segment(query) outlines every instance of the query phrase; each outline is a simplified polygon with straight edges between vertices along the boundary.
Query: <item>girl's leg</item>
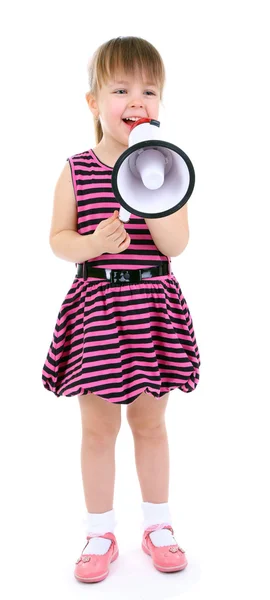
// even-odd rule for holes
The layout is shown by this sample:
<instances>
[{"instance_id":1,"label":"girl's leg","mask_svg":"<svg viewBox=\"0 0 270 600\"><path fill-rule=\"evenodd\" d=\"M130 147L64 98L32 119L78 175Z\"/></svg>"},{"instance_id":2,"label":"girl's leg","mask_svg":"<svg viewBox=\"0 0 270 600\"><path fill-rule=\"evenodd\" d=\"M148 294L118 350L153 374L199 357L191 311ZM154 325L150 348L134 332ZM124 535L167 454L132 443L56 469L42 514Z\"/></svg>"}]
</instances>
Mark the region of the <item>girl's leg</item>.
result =
<instances>
[{"instance_id":1,"label":"girl's leg","mask_svg":"<svg viewBox=\"0 0 270 600\"><path fill-rule=\"evenodd\" d=\"M94 394L90 394L78 396L81 411L82 433L81 456L81 466L85 500L88 513L103 513L113 509L114 488L115 480L115 446L116 440L121 424L121 405L110 403Z\"/></svg>"},{"instance_id":2,"label":"girl's leg","mask_svg":"<svg viewBox=\"0 0 270 600\"><path fill-rule=\"evenodd\" d=\"M167 522L171 524L171 515L168 502L169 488L169 450L165 419L165 412L169 396L169 392L158 400L152 396L144 393L133 403L127 406L127 418L133 434L134 441L136 466L142 494L143 502L142 506L144 518L143 523L143 528L156 524ZM175 544L175 540L171 532L167 528L149 533L153 545L162 546Z\"/></svg>"},{"instance_id":3,"label":"girl's leg","mask_svg":"<svg viewBox=\"0 0 270 600\"><path fill-rule=\"evenodd\" d=\"M165 394L162 398L157 399L150 395L144 393L132 403L127 406L127 419L133 434L134 442L136 467L142 494L143 501L153 503L167 503L169 492L169 450L165 419L165 412L169 397L169 393Z\"/></svg>"}]
</instances>

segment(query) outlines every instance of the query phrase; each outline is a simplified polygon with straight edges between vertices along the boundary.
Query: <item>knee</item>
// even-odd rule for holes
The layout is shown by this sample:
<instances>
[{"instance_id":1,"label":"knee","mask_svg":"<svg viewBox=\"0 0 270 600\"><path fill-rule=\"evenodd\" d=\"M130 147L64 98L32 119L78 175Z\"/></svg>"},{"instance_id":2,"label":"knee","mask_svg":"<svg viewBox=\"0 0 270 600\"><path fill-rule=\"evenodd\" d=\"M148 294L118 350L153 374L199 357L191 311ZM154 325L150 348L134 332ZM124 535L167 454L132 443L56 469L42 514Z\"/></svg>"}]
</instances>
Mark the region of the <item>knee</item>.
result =
<instances>
[{"instance_id":1,"label":"knee","mask_svg":"<svg viewBox=\"0 0 270 600\"><path fill-rule=\"evenodd\" d=\"M101 422L89 425L82 428L82 434L83 440L89 443L97 445L105 445L116 440L121 426L121 422L105 423L101 421Z\"/></svg>"},{"instance_id":2,"label":"knee","mask_svg":"<svg viewBox=\"0 0 270 600\"><path fill-rule=\"evenodd\" d=\"M153 420L149 421L140 419L129 419L128 422L133 435L143 437L159 438L167 435L165 422L164 418L157 420L159 421Z\"/></svg>"},{"instance_id":3,"label":"knee","mask_svg":"<svg viewBox=\"0 0 270 600\"><path fill-rule=\"evenodd\" d=\"M116 439L121 426L121 405L116 406L108 403L98 396L94 394L85 395L79 396L80 407L81 411L81 420L83 441L88 441L92 443L108 443L108 440L112 440Z\"/></svg>"}]
</instances>

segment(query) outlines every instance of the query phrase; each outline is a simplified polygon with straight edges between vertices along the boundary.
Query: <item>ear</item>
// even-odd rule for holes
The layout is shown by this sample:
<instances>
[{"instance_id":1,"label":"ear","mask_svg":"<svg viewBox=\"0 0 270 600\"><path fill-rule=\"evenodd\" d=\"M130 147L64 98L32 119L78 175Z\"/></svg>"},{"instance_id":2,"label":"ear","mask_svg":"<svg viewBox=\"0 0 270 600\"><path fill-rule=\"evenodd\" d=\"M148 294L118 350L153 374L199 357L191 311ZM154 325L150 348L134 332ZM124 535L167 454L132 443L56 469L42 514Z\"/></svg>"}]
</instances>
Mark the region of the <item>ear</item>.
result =
<instances>
[{"instance_id":1,"label":"ear","mask_svg":"<svg viewBox=\"0 0 270 600\"><path fill-rule=\"evenodd\" d=\"M90 110L95 117L97 118L99 115L99 111L97 102L95 97L91 92L87 92L85 96L86 100Z\"/></svg>"}]
</instances>

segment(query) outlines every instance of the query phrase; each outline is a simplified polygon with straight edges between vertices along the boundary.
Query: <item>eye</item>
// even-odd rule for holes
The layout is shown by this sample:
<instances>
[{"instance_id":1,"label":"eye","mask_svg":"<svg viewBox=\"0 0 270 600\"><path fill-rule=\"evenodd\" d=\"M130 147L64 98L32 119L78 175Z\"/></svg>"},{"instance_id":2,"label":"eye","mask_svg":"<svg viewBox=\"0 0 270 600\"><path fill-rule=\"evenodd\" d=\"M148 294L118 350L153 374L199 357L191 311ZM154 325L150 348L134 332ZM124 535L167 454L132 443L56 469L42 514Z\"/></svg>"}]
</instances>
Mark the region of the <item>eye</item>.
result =
<instances>
[{"instance_id":1,"label":"eye","mask_svg":"<svg viewBox=\"0 0 270 600\"><path fill-rule=\"evenodd\" d=\"M117 94L119 92L126 92L126 90L124 89L119 90L121 89L117 90L113 93ZM146 94L155 95L157 95L153 92L151 91L146 91ZM120 95L122 95L121 93Z\"/></svg>"}]
</instances>

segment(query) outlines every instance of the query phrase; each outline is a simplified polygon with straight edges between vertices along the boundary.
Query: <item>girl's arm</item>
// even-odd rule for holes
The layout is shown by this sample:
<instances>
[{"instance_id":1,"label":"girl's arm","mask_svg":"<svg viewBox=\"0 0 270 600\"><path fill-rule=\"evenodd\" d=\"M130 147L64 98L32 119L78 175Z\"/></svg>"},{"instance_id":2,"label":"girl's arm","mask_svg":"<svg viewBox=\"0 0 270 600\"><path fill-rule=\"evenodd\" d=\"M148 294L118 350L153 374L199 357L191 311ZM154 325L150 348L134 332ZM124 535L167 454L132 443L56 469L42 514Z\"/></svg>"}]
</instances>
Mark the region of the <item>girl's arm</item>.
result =
<instances>
[{"instance_id":1,"label":"girl's arm","mask_svg":"<svg viewBox=\"0 0 270 600\"><path fill-rule=\"evenodd\" d=\"M160 251L166 256L175 257L181 254L187 245L189 238L188 213L187 212L187 203L174 213L162 218L145 219L145 220L155 244Z\"/></svg>"},{"instance_id":2,"label":"girl's arm","mask_svg":"<svg viewBox=\"0 0 270 600\"><path fill-rule=\"evenodd\" d=\"M76 263L81 263L101 255L100 251L97 247L97 239L91 234L82 235L72 230L65 230L61 231L50 239L50 245L55 255L62 259Z\"/></svg>"},{"instance_id":3,"label":"girl's arm","mask_svg":"<svg viewBox=\"0 0 270 600\"><path fill-rule=\"evenodd\" d=\"M97 239L91 234L82 235L77 232L77 205L73 187L71 170L69 162L66 163L62 171L56 184L54 195L53 212L51 223L49 242L54 254L62 259L76 263L80 263L96 257L100 255L100 250L97 246Z\"/></svg>"}]
</instances>

